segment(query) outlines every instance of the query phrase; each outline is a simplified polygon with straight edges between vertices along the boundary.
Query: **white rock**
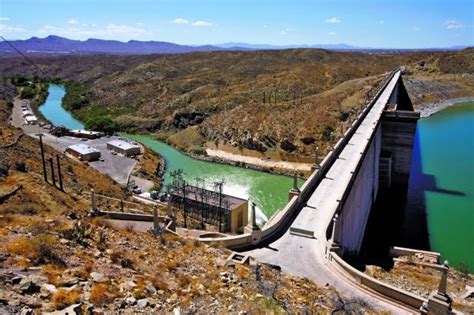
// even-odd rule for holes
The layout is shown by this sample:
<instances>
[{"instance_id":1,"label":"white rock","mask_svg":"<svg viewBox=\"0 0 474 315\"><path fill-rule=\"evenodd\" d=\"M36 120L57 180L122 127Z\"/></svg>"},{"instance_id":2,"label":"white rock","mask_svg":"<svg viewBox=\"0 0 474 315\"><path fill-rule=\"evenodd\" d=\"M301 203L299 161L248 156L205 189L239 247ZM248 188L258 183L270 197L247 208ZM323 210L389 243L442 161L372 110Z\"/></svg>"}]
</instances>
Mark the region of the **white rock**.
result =
<instances>
[{"instance_id":1,"label":"white rock","mask_svg":"<svg viewBox=\"0 0 474 315\"><path fill-rule=\"evenodd\" d=\"M95 272L91 272L90 275L94 282L106 282L108 280L103 273Z\"/></svg>"}]
</instances>

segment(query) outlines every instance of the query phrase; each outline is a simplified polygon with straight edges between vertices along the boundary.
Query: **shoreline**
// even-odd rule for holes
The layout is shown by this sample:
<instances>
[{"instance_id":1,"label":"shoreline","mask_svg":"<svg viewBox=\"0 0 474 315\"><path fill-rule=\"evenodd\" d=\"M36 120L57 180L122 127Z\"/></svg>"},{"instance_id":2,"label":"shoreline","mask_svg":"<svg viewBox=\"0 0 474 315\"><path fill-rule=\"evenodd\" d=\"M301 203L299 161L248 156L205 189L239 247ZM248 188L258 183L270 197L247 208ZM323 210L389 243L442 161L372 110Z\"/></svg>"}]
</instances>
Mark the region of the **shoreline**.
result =
<instances>
[{"instance_id":1,"label":"shoreline","mask_svg":"<svg viewBox=\"0 0 474 315\"><path fill-rule=\"evenodd\" d=\"M436 102L426 103L420 105L418 110L420 113L420 117L422 118L426 118L431 116L441 111L451 107L454 106L459 103L474 102L474 96L469 96L465 97L461 97L448 99Z\"/></svg>"}]
</instances>

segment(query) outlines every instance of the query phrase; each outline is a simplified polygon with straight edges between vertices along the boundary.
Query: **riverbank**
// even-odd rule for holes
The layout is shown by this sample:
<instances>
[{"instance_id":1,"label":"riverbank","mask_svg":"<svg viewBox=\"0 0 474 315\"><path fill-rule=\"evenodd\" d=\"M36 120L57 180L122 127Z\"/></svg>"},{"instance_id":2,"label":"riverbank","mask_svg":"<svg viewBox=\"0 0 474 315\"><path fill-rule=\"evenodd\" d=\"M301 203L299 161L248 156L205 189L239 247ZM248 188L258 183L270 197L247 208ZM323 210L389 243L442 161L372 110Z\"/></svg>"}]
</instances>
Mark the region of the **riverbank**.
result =
<instances>
[{"instance_id":1,"label":"riverbank","mask_svg":"<svg viewBox=\"0 0 474 315\"><path fill-rule=\"evenodd\" d=\"M474 100L474 96L470 97L465 97L453 98L436 102L428 103L427 103L420 105L418 109L417 109L420 113L421 118L425 118L435 114L443 110L458 104L469 102L473 102Z\"/></svg>"},{"instance_id":2,"label":"riverbank","mask_svg":"<svg viewBox=\"0 0 474 315\"><path fill-rule=\"evenodd\" d=\"M294 176L295 169L299 172L298 177L304 179L311 174L311 163L303 163L284 161L276 161L268 160L268 161L255 157L230 153L225 151L206 148L206 155L188 152L173 145L164 139L157 138L152 135L142 134L135 134L139 136L150 136L155 140L164 143L180 153L193 159L200 161L226 165L262 172L275 175L290 176ZM119 135L130 138L133 135L123 132ZM218 155L214 152L209 153L209 150L217 151Z\"/></svg>"},{"instance_id":3,"label":"riverbank","mask_svg":"<svg viewBox=\"0 0 474 315\"><path fill-rule=\"evenodd\" d=\"M234 162L239 162L252 165L254 166L263 167L271 169L286 169L290 171L311 172L311 164L305 163L282 161L264 160L260 158L256 157L242 155L231 153L226 151L207 148L206 152L208 156Z\"/></svg>"}]
</instances>

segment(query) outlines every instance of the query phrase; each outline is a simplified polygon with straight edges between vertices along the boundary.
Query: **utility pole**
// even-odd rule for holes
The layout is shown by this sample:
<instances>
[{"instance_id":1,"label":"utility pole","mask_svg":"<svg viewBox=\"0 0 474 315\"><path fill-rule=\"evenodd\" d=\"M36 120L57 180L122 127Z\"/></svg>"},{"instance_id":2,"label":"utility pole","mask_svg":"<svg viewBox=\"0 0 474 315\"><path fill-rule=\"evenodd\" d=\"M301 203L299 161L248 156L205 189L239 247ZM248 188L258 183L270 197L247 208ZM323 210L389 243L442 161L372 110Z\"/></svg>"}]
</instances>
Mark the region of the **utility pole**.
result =
<instances>
[{"instance_id":1,"label":"utility pole","mask_svg":"<svg viewBox=\"0 0 474 315\"><path fill-rule=\"evenodd\" d=\"M61 170L60 161L59 155L56 155L57 162L58 174L60 189L62 191L64 191L63 187L62 176Z\"/></svg>"},{"instance_id":2,"label":"utility pole","mask_svg":"<svg viewBox=\"0 0 474 315\"><path fill-rule=\"evenodd\" d=\"M54 171L53 158L51 158L49 159L51 170L51 174L53 186L56 186L55 177Z\"/></svg>"},{"instance_id":3,"label":"utility pole","mask_svg":"<svg viewBox=\"0 0 474 315\"><path fill-rule=\"evenodd\" d=\"M47 182L47 175L45 162L44 151L42 139L43 134L41 133L40 133L36 135L39 136L40 146L42 161L43 169L44 181Z\"/></svg>"}]
</instances>

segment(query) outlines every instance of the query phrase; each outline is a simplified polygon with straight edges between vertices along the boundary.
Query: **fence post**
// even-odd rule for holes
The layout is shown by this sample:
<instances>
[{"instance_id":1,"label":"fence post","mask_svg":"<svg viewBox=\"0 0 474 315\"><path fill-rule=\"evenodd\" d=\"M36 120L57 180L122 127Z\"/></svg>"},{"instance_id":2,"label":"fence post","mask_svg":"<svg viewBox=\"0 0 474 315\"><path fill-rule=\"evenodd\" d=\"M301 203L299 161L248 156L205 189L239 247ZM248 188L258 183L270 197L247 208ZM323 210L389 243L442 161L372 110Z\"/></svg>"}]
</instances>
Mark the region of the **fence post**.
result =
<instances>
[{"instance_id":1,"label":"fence post","mask_svg":"<svg viewBox=\"0 0 474 315\"><path fill-rule=\"evenodd\" d=\"M95 212L97 211L96 204L95 194L94 189L91 189L91 209L94 213Z\"/></svg>"}]
</instances>

